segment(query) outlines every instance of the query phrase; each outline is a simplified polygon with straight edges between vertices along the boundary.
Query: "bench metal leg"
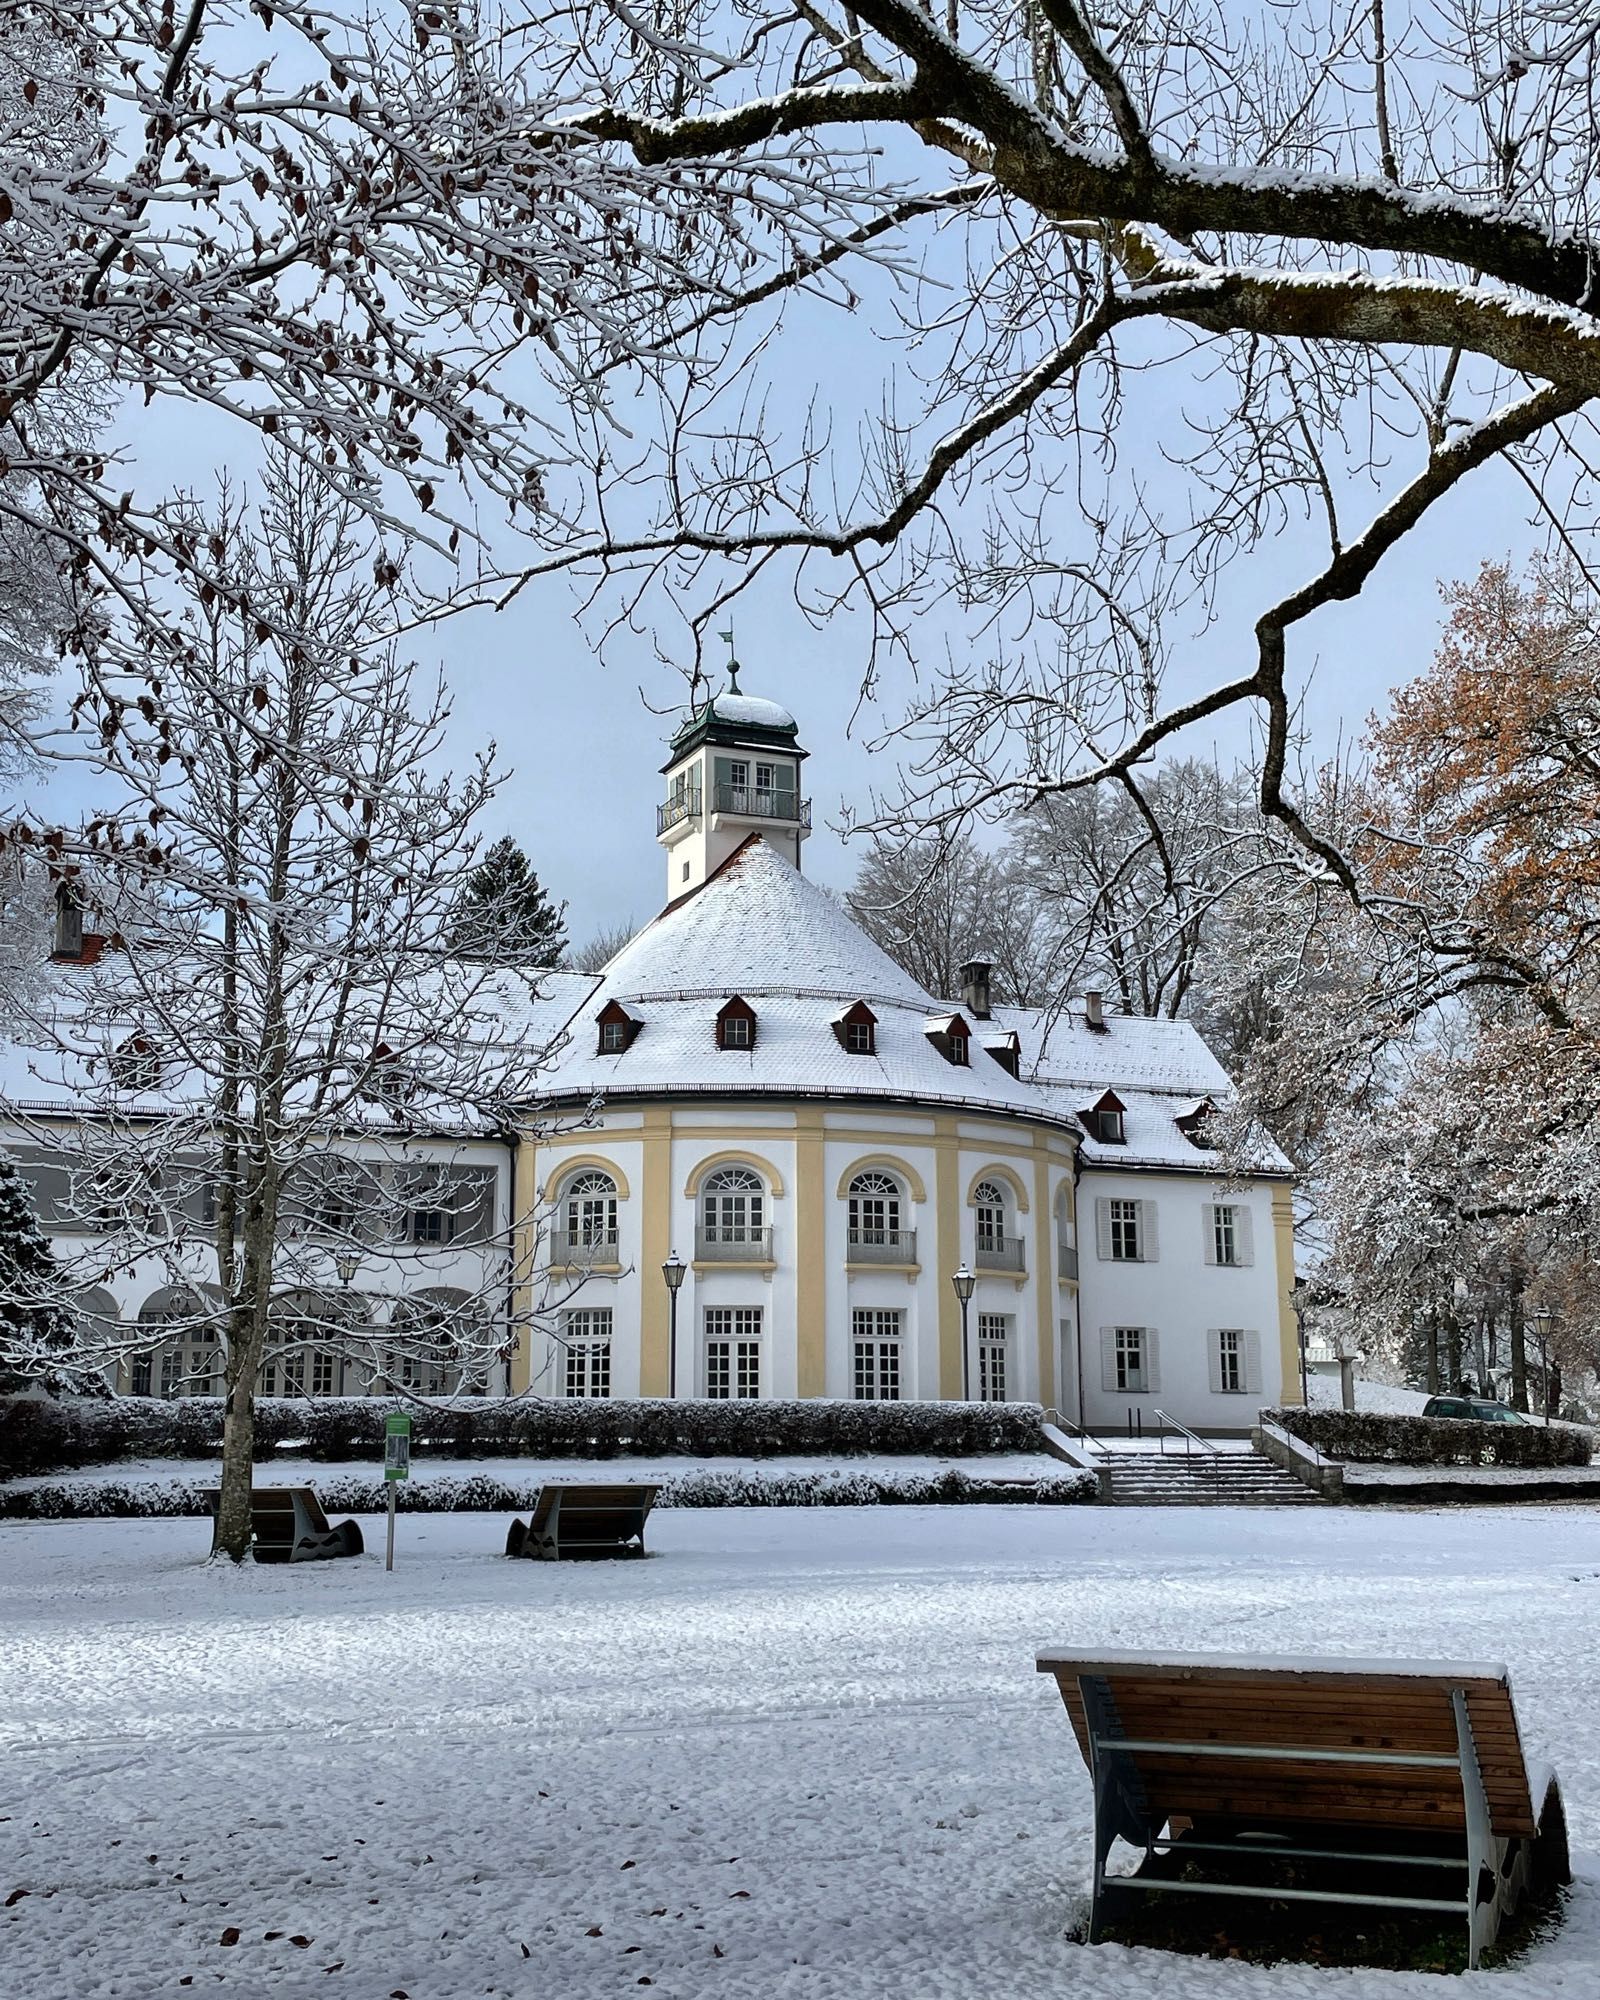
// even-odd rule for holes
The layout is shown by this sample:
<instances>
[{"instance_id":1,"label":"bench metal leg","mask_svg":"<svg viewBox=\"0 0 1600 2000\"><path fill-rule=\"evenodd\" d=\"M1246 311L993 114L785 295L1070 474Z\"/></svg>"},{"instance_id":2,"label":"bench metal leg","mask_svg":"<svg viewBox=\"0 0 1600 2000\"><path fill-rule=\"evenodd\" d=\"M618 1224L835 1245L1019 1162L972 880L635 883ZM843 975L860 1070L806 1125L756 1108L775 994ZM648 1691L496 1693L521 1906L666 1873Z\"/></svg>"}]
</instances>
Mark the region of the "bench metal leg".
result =
<instances>
[{"instance_id":1,"label":"bench metal leg","mask_svg":"<svg viewBox=\"0 0 1600 2000\"><path fill-rule=\"evenodd\" d=\"M1078 1680L1086 1718L1094 1801L1094 1850L1089 1943L1100 1942L1106 1861L1118 1837L1149 1850L1160 1827L1152 1824L1140 1782L1129 1755L1118 1748L1117 1739L1124 1734L1109 1688L1103 1678L1084 1676Z\"/></svg>"},{"instance_id":2,"label":"bench metal leg","mask_svg":"<svg viewBox=\"0 0 1600 2000\"><path fill-rule=\"evenodd\" d=\"M1508 1842L1496 1840L1492 1832L1488 1804L1464 1691L1452 1688L1450 1698L1455 1719L1463 1792L1468 1872L1467 1905L1469 1936L1469 1969L1477 1969L1483 1947L1495 1941L1504 1905L1505 1883L1502 1871ZM1484 1875L1492 1885L1485 1895Z\"/></svg>"}]
</instances>

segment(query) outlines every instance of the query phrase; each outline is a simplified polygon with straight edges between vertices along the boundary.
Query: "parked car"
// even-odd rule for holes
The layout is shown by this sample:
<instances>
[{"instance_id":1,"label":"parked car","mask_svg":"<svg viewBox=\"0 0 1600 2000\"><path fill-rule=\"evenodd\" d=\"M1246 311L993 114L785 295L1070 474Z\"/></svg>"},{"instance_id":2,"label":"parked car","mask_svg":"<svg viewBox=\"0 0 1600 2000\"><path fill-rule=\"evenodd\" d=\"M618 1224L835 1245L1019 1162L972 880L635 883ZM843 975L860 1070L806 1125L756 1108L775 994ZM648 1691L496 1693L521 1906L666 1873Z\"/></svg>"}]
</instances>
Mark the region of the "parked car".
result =
<instances>
[{"instance_id":1,"label":"parked car","mask_svg":"<svg viewBox=\"0 0 1600 2000\"><path fill-rule=\"evenodd\" d=\"M1483 1398L1467 1396L1435 1396L1428 1399L1421 1414L1427 1417L1437 1417L1522 1425L1530 1421L1526 1415L1501 1402Z\"/></svg>"}]
</instances>

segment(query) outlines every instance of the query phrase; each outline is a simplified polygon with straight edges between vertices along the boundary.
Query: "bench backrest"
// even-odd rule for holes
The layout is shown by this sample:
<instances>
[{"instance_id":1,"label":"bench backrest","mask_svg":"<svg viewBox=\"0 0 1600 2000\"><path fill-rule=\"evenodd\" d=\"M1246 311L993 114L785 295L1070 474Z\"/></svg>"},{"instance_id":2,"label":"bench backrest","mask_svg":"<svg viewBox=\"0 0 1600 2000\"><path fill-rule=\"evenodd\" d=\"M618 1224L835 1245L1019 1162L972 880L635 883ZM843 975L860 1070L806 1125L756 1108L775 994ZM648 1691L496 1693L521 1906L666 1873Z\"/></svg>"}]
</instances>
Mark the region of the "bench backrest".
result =
<instances>
[{"instance_id":1,"label":"bench backrest","mask_svg":"<svg viewBox=\"0 0 1600 2000\"><path fill-rule=\"evenodd\" d=\"M311 1488L285 1487L253 1487L251 1491L252 1528L255 1539L265 1545L294 1544L303 1528L324 1536L332 1532L319 1500ZM220 1488L206 1488L201 1493L209 1512L215 1517L220 1504Z\"/></svg>"},{"instance_id":2,"label":"bench backrest","mask_svg":"<svg viewBox=\"0 0 1600 2000\"><path fill-rule=\"evenodd\" d=\"M1204 1655L1082 1654L1052 1651L1039 1655L1037 1669L1055 1677L1085 1759L1091 1765L1090 1730L1105 1744L1127 1738L1132 1746L1116 1758L1131 1765L1152 1817L1218 1815L1229 1818L1460 1829L1465 1820L1454 1690L1462 1694L1495 1834L1532 1835L1538 1830L1507 1672L1496 1665L1322 1660L1249 1662Z\"/></svg>"},{"instance_id":3,"label":"bench backrest","mask_svg":"<svg viewBox=\"0 0 1600 2000\"><path fill-rule=\"evenodd\" d=\"M626 1539L641 1533L660 1487L654 1484L595 1485L575 1483L546 1484L540 1492L530 1528L533 1533L546 1533L554 1522L559 1536L580 1540Z\"/></svg>"}]
</instances>

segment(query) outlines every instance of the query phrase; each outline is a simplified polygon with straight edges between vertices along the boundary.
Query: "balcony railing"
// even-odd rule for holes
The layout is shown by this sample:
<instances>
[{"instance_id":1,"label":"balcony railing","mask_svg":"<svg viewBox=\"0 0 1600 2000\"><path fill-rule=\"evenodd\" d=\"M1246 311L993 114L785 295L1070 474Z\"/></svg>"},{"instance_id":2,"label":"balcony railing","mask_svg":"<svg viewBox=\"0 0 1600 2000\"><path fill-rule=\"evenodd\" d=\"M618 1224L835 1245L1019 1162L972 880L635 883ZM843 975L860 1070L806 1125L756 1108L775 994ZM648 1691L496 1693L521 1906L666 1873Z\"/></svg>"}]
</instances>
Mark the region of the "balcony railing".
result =
<instances>
[{"instance_id":1,"label":"balcony railing","mask_svg":"<svg viewBox=\"0 0 1600 2000\"><path fill-rule=\"evenodd\" d=\"M800 798L795 791L719 783L714 786L713 797L714 811L746 818L786 821L809 827L811 823L811 800Z\"/></svg>"},{"instance_id":2,"label":"balcony railing","mask_svg":"<svg viewBox=\"0 0 1600 2000\"><path fill-rule=\"evenodd\" d=\"M571 1232L558 1230L551 1233L549 1262L552 1268L575 1268L614 1265L618 1262L618 1240L616 1232L602 1230Z\"/></svg>"},{"instance_id":3,"label":"balcony railing","mask_svg":"<svg viewBox=\"0 0 1600 2000\"><path fill-rule=\"evenodd\" d=\"M1079 1259L1076 1247L1063 1244L1058 1247L1058 1277L1062 1280L1076 1281L1079 1276Z\"/></svg>"},{"instance_id":4,"label":"balcony railing","mask_svg":"<svg viewBox=\"0 0 1600 2000\"><path fill-rule=\"evenodd\" d=\"M916 1232L912 1230L854 1228L847 1231L847 1262L852 1265L871 1264L911 1264L916 1262Z\"/></svg>"},{"instance_id":5,"label":"balcony railing","mask_svg":"<svg viewBox=\"0 0 1600 2000\"><path fill-rule=\"evenodd\" d=\"M977 1269L1019 1274L1024 1271L1024 1241L1019 1237L1000 1237L978 1242L975 1248L975 1265Z\"/></svg>"},{"instance_id":6,"label":"balcony railing","mask_svg":"<svg viewBox=\"0 0 1600 2000\"><path fill-rule=\"evenodd\" d=\"M697 789L691 789L674 795L658 808L658 835L681 821L699 816L702 808L702 793Z\"/></svg>"},{"instance_id":7,"label":"balcony railing","mask_svg":"<svg viewBox=\"0 0 1600 2000\"><path fill-rule=\"evenodd\" d=\"M736 1263L767 1263L772 1261L773 1232L770 1226L762 1228L733 1225L709 1226L700 1222L696 1229L695 1254L697 1261Z\"/></svg>"}]
</instances>

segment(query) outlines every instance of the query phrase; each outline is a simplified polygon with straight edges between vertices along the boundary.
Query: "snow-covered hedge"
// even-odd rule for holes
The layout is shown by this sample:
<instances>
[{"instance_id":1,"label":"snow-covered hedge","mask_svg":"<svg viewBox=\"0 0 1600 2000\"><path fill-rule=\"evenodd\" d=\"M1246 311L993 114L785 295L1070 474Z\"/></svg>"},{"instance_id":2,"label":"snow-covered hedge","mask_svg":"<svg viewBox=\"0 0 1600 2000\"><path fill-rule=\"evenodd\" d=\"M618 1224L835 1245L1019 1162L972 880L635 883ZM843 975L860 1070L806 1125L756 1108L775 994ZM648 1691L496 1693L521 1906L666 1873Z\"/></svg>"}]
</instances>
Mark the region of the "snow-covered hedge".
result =
<instances>
[{"instance_id":1,"label":"snow-covered hedge","mask_svg":"<svg viewBox=\"0 0 1600 2000\"><path fill-rule=\"evenodd\" d=\"M966 1456L1043 1450L1043 1413L1037 1405L914 1402L583 1400L467 1398L434 1407L417 1407L385 1397L320 1400L262 1399L256 1406L256 1456L265 1461L292 1453L326 1461L381 1456L385 1417L397 1409L410 1410L414 1457L597 1459L635 1455L713 1457L896 1455ZM221 1451L223 1405L217 1398L125 1398L93 1403L0 1398L0 1479L131 1458L205 1458Z\"/></svg>"},{"instance_id":2,"label":"snow-covered hedge","mask_svg":"<svg viewBox=\"0 0 1600 2000\"><path fill-rule=\"evenodd\" d=\"M1594 1448L1594 1434L1583 1428L1566 1425L1517 1425L1373 1412L1284 1407L1262 1412L1263 1417L1333 1459L1356 1463L1389 1463L1424 1466L1496 1465L1517 1468L1588 1465Z\"/></svg>"},{"instance_id":3,"label":"snow-covered hedge","mask_svg":"<svg viewBox=\"0 0 1600 2000\"><path fill-rule=\"evenodd\" d=\"M742 1470L686 1472L666 1480L655 1504L663 1508L1011 1504L1068 1505L1095 1501L1098 1489L1093 1474L1070 1472L1033 1481L1014 1482L971 1475L956 1468L935 1474L879 1470L868 1472L795 1472L768 1478ZM21 1489L0 1487L0 1518L35 1520L204 1516L200 1484L184 1480L63 1480ZM542 1482L504 1478L489 1473L417 1479L400 1485L396 1504L402 1512L530 1512ZM387 1496L382 1478L337 1474L314 1480L316 1493L329 1517L384 1512Z\"/></svg>"}]
</instances>

